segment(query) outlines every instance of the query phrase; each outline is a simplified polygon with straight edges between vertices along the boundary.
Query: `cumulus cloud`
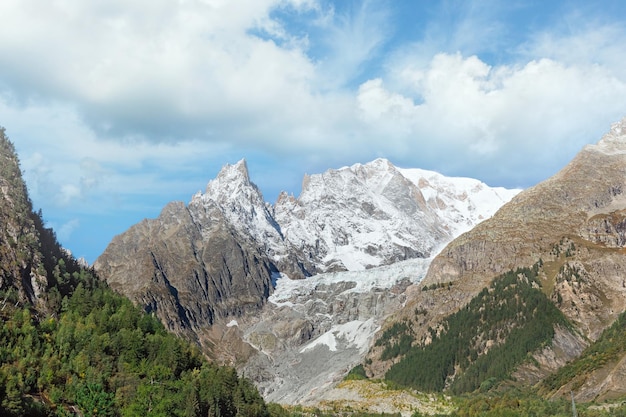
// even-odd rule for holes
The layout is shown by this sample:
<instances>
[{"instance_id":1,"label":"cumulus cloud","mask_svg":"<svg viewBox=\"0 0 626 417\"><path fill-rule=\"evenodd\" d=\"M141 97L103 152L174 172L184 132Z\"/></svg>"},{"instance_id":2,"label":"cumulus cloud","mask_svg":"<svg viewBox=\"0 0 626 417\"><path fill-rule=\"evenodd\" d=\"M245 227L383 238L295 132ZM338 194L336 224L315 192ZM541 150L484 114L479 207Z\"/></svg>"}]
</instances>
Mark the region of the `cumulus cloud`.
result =
<instances>
[{"instance_id":1,"label":"cumulus cloud","mask_svg":"<svg viewBox=\"0 0 626 417\"><path fill-rule=\"evenodd\" d=\"M358 96L358 103L362 119L381 134L391 131L425 149L438 158L474 169L485 161L504 166L498 174L518 179L521 183L528 174L524 168L543 169L554 167L554 163L546 163L551 158L561 159L560 151L568 158L590 140L590 134L603 126L607 129L611 120L618 120L625 110L623 98L626 91L626 81L617 77L610 69L596 65L569 65L549 59L532 60L524 65L490 67L476 56L464 57L458 54L437 54L425 68L405 68L396 74L407 74L402 81L419 99L386 89L383 79L371 80L361 85ZM500 161L515 160L504 164Z\"/></svg>"},{"instance_id":2,"label":"cumulus cloud","mask_svg":"<svg viewBox=\"0 0 626 417\"><path fill-rule=\"evenodd\" d=\"M308 80L312 77L314 68L301 49L280 47L272 41L250 35L249 29L270 27L270 11L277 7L309 8L308 2L298 1L200 1L176 2L167 0L123 2L52 1L38 6L16 0L7 0L0 5L0 13L7 19L0 29L0 77L13 95L23 100L48 99L75 103L77 110L99 134L169 139L196 137L212 137L236 126L231 120L246 118L251 124L271 115L269 109L280 112L300 105L302 97L310 95Z\"/></svg>"}]
</instances>

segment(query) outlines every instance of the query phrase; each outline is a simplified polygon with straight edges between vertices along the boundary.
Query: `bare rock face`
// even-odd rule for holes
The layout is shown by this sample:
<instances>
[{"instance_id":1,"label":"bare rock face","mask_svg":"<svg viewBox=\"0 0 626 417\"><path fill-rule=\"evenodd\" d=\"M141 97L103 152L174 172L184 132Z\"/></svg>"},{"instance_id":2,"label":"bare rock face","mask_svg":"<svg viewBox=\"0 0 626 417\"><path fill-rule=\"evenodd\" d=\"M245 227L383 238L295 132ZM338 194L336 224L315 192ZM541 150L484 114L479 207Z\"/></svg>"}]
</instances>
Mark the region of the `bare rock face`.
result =
<instances>
[{"instance_id":1,"label":"bare rock face","mask_svg":"<svg viewBox=\"0 0 626 417\"><path fill-rule=\"evenodd\" d=\"M40 237L32 211L32 206L22 176L14 146L5 135L5 129L0 126L0 290L5 291L6 295L3 302L7 301L9 294L14 294L18 302L28 303L38 307L44 306L40 299L44 294L48 284L41 247Z\"/></svg>"},{"instance_id":2,"label":"bare rock face","mask_svg":"<svg viewBox=\"0 0 626 417\"><path fill-rule=\"evenodd\" d=\"M115 237L105 252L96 262L95 267L112 288L126 295L149 312L154 312L171 331L189 334L214 323L216 320L258 311L263 305L271 290L271 264L263 250L250 244L248 237L231 226L225 217L224 209L211 200L202 203L194 199L188 208L182 203L171 203L164 208L158 219L146 220L134 226L125 233Z\"/></svg>"},{"instance_id":3,"label":"bare rock face","mask_svg":"<svg viewBox=\"0 0 626 417\"><path fill-rule=\"evenodd\" d=\"M552 343L533 355L534 361L524 363L517 369L513 375L516 381L527 386L532 386L579 356L585 348L589 345L589 341L581 335L563 327L557 326L555 329L555 335Z\"/></svg>"},{"instance_id":4,"label":"bare rock face","mask_svg":"<svg viewBox=\"0 0 626 417\"><path fill-rule=\"evenodd\" d=\"M464 306L497 275L518 267L529 267L541 260L544 272L544 289L586 340L593 341L626 309L626 256L624 256L626 215L626 119L618 123L595 145L586 146L568 165L553 177L517 195L491 218L451 242L433 261L422 285L454 283L445 293L446 300L432 298L438 296L432 292L414 291L405 309L397 315L396 319L408 318L414 322L414 329L418 337L425 334L428 327L435 327L443 318ZM391 365L377 360L377 352L373 350L370 357L374 361L369 371L380 376ZM554 363L563 363L577 350L553 350ZM428 312L417 322L412 313L417 309ZM582 340L577 346L581 347L588 342Z\"/></svg>"}]
</instances>

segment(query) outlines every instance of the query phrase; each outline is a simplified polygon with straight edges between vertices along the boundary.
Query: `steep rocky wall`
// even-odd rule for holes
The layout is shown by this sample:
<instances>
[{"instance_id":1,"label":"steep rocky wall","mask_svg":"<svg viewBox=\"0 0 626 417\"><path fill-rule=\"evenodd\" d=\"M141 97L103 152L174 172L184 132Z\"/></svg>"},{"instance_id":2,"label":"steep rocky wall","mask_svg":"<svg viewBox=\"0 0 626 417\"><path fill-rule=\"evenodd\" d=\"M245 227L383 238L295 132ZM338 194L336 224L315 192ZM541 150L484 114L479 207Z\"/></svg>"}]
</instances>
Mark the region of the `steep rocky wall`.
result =
<instances>
[{"instance_id":1,"label":"steep rocky wall","mask_svg":"<svg viewBox=\"0 0 626 417\"><path fill-rule=\"evenodd\" d=\"M213 209L209 216L217 221L202 226L196 223L183 203L172 203L165 207L158 219L143 221L122 235L116 236L105 253L99 258L95 266L112 288L130 297L147 311L155 313L169 329L178 332L203 328L213 323L218 319L256 311L263 305L270 292L270 266L264 254L255 247L246 247L242 239L221 220L221 210ZM202 229L207 236L202 236Z\"/></svg>"},{"instance_id":2,"label":"steep rocky wall","mask_svg":"<svg viewBox=\"0 0 626 417\"><path fill-rule=\"evenodd\" d=\"M0 290L9 292L16 291L19 301L31 303L36 306L40 305L40 298L47 286L47 277L43 264L39 234L34 221L34 216L31 203L23 180L18 158L14 146L7 137L4 128L0 127Z\"/></svg>"}]
</instances>

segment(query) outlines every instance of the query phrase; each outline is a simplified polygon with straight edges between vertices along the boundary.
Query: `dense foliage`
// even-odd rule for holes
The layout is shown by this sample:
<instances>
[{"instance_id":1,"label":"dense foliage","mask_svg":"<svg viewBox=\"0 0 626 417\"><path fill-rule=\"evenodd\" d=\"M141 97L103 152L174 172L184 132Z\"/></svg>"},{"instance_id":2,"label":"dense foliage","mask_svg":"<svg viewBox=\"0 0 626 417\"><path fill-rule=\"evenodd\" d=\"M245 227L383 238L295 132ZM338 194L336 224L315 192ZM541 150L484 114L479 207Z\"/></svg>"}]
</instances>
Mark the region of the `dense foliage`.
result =
<instances>
[{"instance_id":1,"label":"dense foliage","mask_svg":"<svg viewBox=\"0 0 626 417\"><path fill-rule=\"evenodd\" d=\"M367 375L363 365L361 364L360 364L355 367L351 369L345 377L344 379L347 380L363 380L367 379Z\"/></svg>"},{"instance_id":2,"label":"dense foliage","mask_svg":"<svg viewBox=\"0 0 626 417\"><path fill-rule=\"evenodd\" d=\"M394 322L390 327L385 330L375 343L375 346L383 346L384 348L381 354L381 360L388 360L403 355L410 350L413 343L413 338L411 334L410 321Z\"/></svg>"},{"instance_id":3,"label":"dense foliage","mask_svg":"<svg viewBox=\"0 0 626 417\"><path fill-rule=\"evenodd\" d=\"M264 402L249 381L238 377L233 368L215 366L207 362L196 348L168 333L156 319L138 310L126 299L114 293L84 270L84 274L71 296L63 297L59 313L43 317L29 307L15 307L5 292L0 331L0 414L17 416L36 411L41 415L67 415L79 410L83 415L124 416L208 416L267 416Z\"/></svg>"},{"instance_id":4,"label":"dense foliage","mask_svg":"<svg viewBox=\"0 0 626 417\"><path fill-rule=\"evenodd\" d=\"M14 147L0 127L0 218L3 233L0 238L0 416L204 416L237 417L268 416L267 407L254 386L248 380L239 377L233 368L217 366L207 362L196 347L168 333L157 319L139 310L127 299L115 293L96 277L93 271L84 267L60 247L52 230L45 228L41 213L34 213L21 176ZM31 286L34 275L37 282L39 294Z\"/></svg>"},{"instance_id":5,"label":"dense foliage","mask_svg":"<svg viewBox=\"0 0 626 417\"><path fill-rule=\"evenodd\" d=\"M440 391L448 386L453 393L471 392L479 388L486 391L498 382L508 378L517 366L529 358L528 354L553 340L555 325L567 325L566 319L540 289L540 282L537 277L540 266L536 264L533 268L524 268L506 273L494 280L489 288L485 288L463 309L448 317L438 329L430 329L431 343L407 347L406 337L395 335L400 349L408 353L387 372L386 379L391 382L425 391ZM401 326L394 330L398 332L405 330Z\"/></svg>"}]
</instances>

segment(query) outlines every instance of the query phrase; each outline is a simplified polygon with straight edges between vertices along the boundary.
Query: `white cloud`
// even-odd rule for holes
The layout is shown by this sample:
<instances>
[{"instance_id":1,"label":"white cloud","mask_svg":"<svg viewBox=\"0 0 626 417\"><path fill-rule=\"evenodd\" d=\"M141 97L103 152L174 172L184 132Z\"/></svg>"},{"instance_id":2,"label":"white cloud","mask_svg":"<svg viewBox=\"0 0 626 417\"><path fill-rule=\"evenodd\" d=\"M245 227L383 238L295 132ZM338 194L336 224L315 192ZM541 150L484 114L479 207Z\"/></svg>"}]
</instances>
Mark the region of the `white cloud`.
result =
<instances>
[{"instance_id":1,"label":"white cloud","mask_svg":"<svg viewBox=\"0 0 626 417\"><path fill-rule=\"evenodd\" d=\"M269 14L273 7L313 7L305 2L250 1L178 2L164 0L150 1L84 2L79 0L53 1L37 6L17 0L6 0L0 6L0 13L7 22L0 27L0 77L18 100L41 99L75 103L80 117L84 117L98 132L116 136L141 135L146 137L171 139L195 137L211 138L211 130L218 134L233 128L232 120L246 118L252 123L258 123L275 111L288 110L301 104L301 98L311 96L309 80L313 77L314 66L300 49L279 47L272 40L264 40L247 33L250 29L278 24L270 20Z\"/></svg>"},{"instance_id":2,"label":"white cloud","mask_svg":"<svg viewBox=\"0 0 626 417\"><path fill-rule=\"evenodd\" d=\"M71 107L63 105L45 105L33 103L21 106L13 106L0 96L0 113L3 117L3 125L8 119L7 134L16 146L31 198L38 204L45 203L49 209L95 212L116 210L115 200L122 199L129 205L129 200L148 195L158 195L164 191L188 188L195 183L184 173L193 172L203 173L207 166L219 161L217 167L226 161L222 159L232 148L224 144L203 144L192 140L179 143L151 142L144 140L128 140L124 141L102 140L84 123L79 119ZM215 172L208 172L204 175L206 180Z\"/></svg>"},{"instance_id":3,"label":"white cloud","mask_svg":"<svg viewBox=\"0 0 626 417\"><path fill-rule=\"evenodd\" d=\"M408 85L407 90L420 100L386 88L383 79L371 80L361 85L358 96L361 117L382 135L391 130L406 141L414 141L419 151L428 151L441 160L473 170L477 165L488 161L495 166L502 165L500 173L510 178L529 176L522 170L555 167L549 159L559 152L569 158L587 142L599 139L597 129L608 129L610 121L619 120L625 111L626 80L616 77L610 69L597 65L568 65L549 59L530 61L524 65L491 67L475 56L465 57L458 54L437 54L426 67L401 67L395 74L396 78L406 74L406 79L394 83ZM503 163L512 158L516 161Z\"/></svg>"},{"instance_id":4,"label":"white cloud","mask_svg":"<svg viewBox=\"0 0 626 417\"><path fill-rule=\"evenodd\" d=\"M63 224L58 227L53 227L57 234L58 239L61 241L66 241L70 239L75 230L79 228L80 224L80 220L75 218L70 220Z\"/></svg>"}]
</instances>

